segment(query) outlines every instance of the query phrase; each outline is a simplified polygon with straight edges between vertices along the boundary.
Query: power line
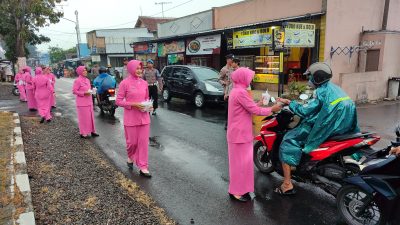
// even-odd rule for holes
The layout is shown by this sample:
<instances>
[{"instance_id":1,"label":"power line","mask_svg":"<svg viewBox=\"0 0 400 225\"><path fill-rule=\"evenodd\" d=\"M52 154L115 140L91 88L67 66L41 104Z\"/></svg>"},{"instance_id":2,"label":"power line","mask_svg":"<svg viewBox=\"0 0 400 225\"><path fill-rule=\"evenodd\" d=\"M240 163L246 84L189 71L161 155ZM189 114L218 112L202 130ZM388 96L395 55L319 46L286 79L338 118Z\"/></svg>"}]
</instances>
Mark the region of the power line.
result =
<instances>
[{"instance_id":1,"label":"power line","mask_svg":"<svg viewBox=\"0 0 400 225\"><path fill-rule=\"evenodd\" d=\"M191 2L195 0L190 0L188 1L187 1L171 8L165 10L164 12L170 11L171 10L186 4ZM151 16L159 15L160 13L164 13L163 12L159 12L159 13L152 15Z\"/></svg>"},{"instance_id":2,"label":"power line","mask_svg":"<svg viewBox=\"0 0 400 225\"><path fill-rule=\"evenodd\" d=\"M129 24L138 21L136 20L132 20L134 21L130 21L125 23L113 25L108 26L100 28L82 28L80 29L87 30L97 30L111 28L118 26ZM163 11L166 12L172 10L181 6L189 3L195 0L189 0L180 4L165 10ZM163 13L164 12L160 12L149 16L150 17L152 17Z\"/></svg>"},{"instance_id":3,"label":"power line","mask_svg":"<svg viewBox=\"0 0 400 225\"><path fill-rule=\"evenodd\" d=\"M159 5L161 5L162 9L162 16L164 19L164 4L170 4L173 2L157 2L154 4Z\"/></svg>"}]
</instances>

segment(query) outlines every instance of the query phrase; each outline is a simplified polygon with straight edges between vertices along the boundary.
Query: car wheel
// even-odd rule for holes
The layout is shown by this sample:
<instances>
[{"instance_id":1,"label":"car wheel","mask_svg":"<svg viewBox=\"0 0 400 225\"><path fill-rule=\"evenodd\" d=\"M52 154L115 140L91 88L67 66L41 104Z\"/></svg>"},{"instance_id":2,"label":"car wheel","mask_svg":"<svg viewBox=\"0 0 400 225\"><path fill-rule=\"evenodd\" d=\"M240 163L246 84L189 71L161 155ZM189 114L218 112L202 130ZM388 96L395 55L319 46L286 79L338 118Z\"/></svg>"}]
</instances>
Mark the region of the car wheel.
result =
<instances>
[{"instance_id":1,"label":"car wheel","mask_svg":"<svg viewBox=\"0 0 400 225\"><path fill-rule=\"evenodd\" d=\"M200 92L196 92L194 96L194 103L197 108L201 108L203 107L205 103L204 99L204 95Z\"/></svg>"},{"instance_id":2,"label":"car wheel","mask_svg":"<svg viewBox=\"0 0 400 225\"><path fill-rule=\"evenodd\" d=\"M172 97L168 88L164 88L163 92L162 93L163 101L165 102L169 102L171 100L171 96Z\"/></svg>"}]
</instances>

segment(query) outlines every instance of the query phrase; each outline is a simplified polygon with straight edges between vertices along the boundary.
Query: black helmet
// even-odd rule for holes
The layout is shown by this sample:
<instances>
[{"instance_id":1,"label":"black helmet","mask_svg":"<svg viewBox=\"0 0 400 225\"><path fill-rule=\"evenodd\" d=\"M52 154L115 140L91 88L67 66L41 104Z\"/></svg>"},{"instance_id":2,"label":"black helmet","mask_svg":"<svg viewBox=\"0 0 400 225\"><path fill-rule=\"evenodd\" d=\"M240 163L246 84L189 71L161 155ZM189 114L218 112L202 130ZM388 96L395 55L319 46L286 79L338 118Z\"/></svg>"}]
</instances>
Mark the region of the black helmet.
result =
<instances>
[{"instance_id":1,"label":"black helmet","mask_svg":"<svg viewBox=\"0 0 400 225\"><path fill-rule=\"evenodd\" d=\"M329 81L332 77L332 71L329 65L325 63L321 62L317 62L309 66L309 67L305 73L303 74L306 75L310 75L309 81L310 80L315 86L319 86Z\"/></svg>"},{"instance_id":2,"label":"black helmet","mask_svg":"<svg viewBox=\"0 0 400 225\"><path fill-rule=\"evenodd\" d=\"M102 65L99 69L99 73L106 73L107 72L107 68L103 66Z\"/></svg>"}]
</instances>

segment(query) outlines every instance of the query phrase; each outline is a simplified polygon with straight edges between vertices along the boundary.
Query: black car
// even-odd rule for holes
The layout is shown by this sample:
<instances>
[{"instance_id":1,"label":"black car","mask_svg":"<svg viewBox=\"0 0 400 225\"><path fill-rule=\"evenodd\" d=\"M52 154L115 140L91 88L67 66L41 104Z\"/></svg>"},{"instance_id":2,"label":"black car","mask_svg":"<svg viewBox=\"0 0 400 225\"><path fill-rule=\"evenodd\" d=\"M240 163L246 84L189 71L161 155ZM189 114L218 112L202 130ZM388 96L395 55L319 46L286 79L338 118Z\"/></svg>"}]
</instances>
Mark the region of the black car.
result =
<instances>
[{"instance_id":1,"label":"black car","mask_svg":"<svg viewBox=\"0 0 400 225\"><path fill-rule=\"evenodd\" d=\"M170 101L172 97L182 98L192 100L197 107L199 108L203 107L206 102L211 102L220 103L224 101L224 93L222 85L219 82L219 75L218 71L208 67L185 65L172 65L170 66L166 66L162 71L161 75L164 81L163 98L166 102Z\"/></svg>"}]
</instances>

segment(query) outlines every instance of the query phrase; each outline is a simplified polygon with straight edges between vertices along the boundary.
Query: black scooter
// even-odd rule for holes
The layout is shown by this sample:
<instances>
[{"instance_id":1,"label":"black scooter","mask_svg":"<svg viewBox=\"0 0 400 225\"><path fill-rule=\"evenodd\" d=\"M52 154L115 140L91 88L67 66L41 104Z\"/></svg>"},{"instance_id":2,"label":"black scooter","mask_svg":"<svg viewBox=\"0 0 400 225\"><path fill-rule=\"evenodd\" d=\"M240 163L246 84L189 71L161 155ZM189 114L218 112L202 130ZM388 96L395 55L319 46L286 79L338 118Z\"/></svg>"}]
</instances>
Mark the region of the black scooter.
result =
<instances>
[{"instance_id":1,"label":"black scooter","mask_svg":"<svg viewBox=\"0 0 400 225\"><path fill-rule=\"evenodd\" d=\"M400 224L400 158L389 154L390 148L400 146L400 126L396 130L397 140L385 149L373 153L363 164L363 169L358 175L344 179L345 184L339 191L337 197L337 206L340 214L347 223L352 225L371 224Z\"/></svg>"}]
</instances>

